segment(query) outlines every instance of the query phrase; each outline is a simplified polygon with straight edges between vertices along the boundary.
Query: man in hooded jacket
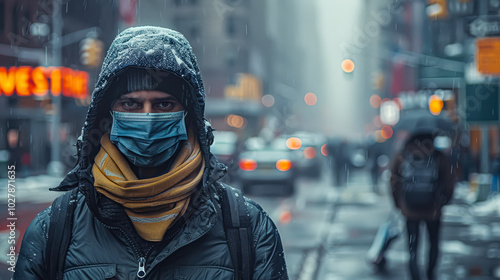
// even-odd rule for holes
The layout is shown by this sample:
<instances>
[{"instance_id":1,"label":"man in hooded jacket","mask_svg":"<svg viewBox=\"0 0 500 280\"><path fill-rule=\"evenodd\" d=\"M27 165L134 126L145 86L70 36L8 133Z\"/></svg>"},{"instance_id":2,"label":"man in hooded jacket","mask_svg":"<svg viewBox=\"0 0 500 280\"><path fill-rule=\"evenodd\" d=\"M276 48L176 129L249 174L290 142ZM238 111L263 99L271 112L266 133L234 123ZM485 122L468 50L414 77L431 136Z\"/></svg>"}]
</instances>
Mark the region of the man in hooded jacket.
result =
<instances>
[{"instance_id":1,"label":"man in hooded jacket","mask_svg":"<svg viewBox=\"0 0 500 280\"><path fill-rule=\"evenodd\" d=\"M73 217L71 241L64 261L64 279L221 279L236 279L222 220L220 197L216 195L218 181L224 174L226 169L210 152L209 147L213 140L212 128L204 118L204 90L196 59L188 42L180 33L166 28L144 26L130 28L119 34L113 42L104 61L91 101L81 136L77 143L79 159L76 166L55 190L63 191L78 188L79 192ZM288 279L280 236L272 220L256 203L245 198L246 210L250 217L253 239L253 279ZM49 279L45 258L51 209L47 208L36 216L25 233L14 275L14 279Z\"/></svg>"},{"instance_id":2,"label":"man in hooded jacket","mask_svg":"<svg viewBox=\"0 0 500 280\"><path fill-rule=\"evenodd\" d=\"M427 279L430 280L436 279L436 266L438 262L442 207L448 203L452 198L456 181L455 169L446 155L435 148L434 143L434 136L430 134L417 134L407 140L404 147L400 152L396 154L392 162L390 184L394 203L397 209L399 209L406 220L408 248L410 257L409 262L409 271L412 280L421 280L418 262L418 253L420 234L420 224L425 223L429 238L430 247L428 255L428 262L426 272ZM414 208L410 206L405 198L405 184L407 184L409 179L415 183L421 183L422 178L422 174L411 170L416 169L422 169L423 166L430 166L434 168L433 173L437 174L436 183L438 187L435 191L437 199L436 203L432 207L420 208Z\"/></svg>"}]
</instances>

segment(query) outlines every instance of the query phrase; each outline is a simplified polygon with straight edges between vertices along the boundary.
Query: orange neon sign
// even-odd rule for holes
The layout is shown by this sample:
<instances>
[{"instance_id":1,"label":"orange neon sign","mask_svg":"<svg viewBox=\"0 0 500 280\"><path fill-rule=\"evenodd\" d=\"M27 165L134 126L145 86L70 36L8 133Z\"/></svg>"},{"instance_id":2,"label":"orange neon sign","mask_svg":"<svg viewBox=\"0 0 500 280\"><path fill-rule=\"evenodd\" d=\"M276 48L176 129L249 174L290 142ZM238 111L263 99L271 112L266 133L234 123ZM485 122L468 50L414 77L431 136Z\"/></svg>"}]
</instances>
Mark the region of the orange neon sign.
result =
<instances>
[{"instance_id":1,"label":"orange neon sign","mask_svg":"<svg viewBox=\"0 0 500 280\"><path fill-rule=\"evenodd\" d=\"M41 97L46 95L50 92L53 96L58 96L62 93L63 96L82 99L86 98L88 91L88 73L84 71L74 70L70 68L62 67L40 67L20 66L18 67L11 67L8 69L5 67L0 67L0 95L11 96L15 93L19 96L29 96L33 95Z\"/></svg>"}]
</instances>

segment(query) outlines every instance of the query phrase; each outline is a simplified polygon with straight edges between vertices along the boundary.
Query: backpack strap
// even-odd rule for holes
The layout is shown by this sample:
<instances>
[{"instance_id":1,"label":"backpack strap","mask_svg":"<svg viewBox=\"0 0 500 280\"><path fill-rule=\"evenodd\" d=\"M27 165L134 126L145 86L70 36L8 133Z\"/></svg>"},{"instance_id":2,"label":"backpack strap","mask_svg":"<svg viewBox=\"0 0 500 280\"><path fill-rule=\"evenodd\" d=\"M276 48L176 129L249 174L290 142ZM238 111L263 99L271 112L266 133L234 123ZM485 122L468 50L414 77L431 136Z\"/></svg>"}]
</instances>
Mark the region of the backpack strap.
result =
<instances>
[{"instance_id":1,"label":"backpack strap","mask_svg":"<svg viewBox=\"0 0 500 280\"><path fill-rule=\"evenodd\" d=\"M78 188L74 188L61 196L57 197L52 204L51 210L50 223L46 248L45 261L47 268L49 279L59 280L63 278L63 272L66 254L68 248L72 237L73 216L76 205L76 201L78 192Z\"/></svg>"},{"instance_id":2,"label":"backpack strap","mask_svg":"<svg viewBox=\"0 0 500 280\"><path fill-rule=\"evenodd\" d=\"M252 230L249 213L247 208L241 191L225 185L220 184L221 204L224 227L231 257L235 272L235 279L250 280L253 278L253 243Z\"/></svg>"}]
</instances>

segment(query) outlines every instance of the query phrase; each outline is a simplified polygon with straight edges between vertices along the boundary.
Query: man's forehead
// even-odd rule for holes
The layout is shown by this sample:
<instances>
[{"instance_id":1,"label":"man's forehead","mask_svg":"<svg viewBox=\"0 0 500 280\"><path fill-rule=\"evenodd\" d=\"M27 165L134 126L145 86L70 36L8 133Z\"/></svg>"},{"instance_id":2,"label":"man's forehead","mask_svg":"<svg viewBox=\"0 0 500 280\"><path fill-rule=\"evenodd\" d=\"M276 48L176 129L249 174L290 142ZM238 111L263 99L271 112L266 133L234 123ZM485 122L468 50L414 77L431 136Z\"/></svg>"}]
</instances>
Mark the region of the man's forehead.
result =
<instances>
[{"instance_id":1,"label":"man's forehead","mask_svg":"<svg viewBox=\"0 0 500 280\"><path fill-rule=\"evenodd\" d=\"M175 98L174 96L168 93L160 91L148 91L144 90L142 91L136 91L128 93L121 95L118 99L132 98L143 99L151 99L168 98L170 97Z\"/></svg>"}]
</instances>

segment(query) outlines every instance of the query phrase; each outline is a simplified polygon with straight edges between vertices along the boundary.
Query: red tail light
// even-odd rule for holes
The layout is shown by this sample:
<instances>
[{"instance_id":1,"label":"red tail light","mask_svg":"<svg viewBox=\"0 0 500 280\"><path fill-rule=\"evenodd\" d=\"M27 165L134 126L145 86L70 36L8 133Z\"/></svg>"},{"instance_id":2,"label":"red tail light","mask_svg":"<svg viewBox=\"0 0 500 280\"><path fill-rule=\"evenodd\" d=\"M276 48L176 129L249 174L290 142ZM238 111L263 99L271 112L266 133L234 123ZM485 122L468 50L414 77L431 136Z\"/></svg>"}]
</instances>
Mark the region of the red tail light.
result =
<instances>
[{"instance_id":1,"label":"red tail light","mask_svg":"<svg viewBox=\"0 0 500 280\"><path fill-rule=\"evenodd\" d=\"M256 169L257 165L256 161L251 159L240 159L239 163L239 167L241 170L248 171L252 171Z\"/></svg>"},{"instance_id":2,"label":"red tail light","mask_svg":"<svg viewBox=\"0 0 500 280\"><path fill-rule=\"evenodd\" d=\"M315 148L313 147L308 147L304 149L304 154L305 158L309 159L313 159L316 155L316 153L317 153Z\"/></svg>"},{"instance_id":3,"label":"red tail light","mask_svg":"<svg viewBox=\"0 0 500 280\"><path fill-rule=\"evenodd\" d=\"M301 145L302 147L302 142L299 138L295 137L291 137L286 140L286 146L290 149L295 150L300 149Z\"/></svg>"},{"instance_id":4,"label":"red tail light","mask_svg":"<svg viewBox=\"0 0 500 280\"><path fill-rule=\"evenodd\" d=\"M292 164L290 160L286 159L281 159L276 162L276 168L281 171L288 171L292 166Z\"/></svg>"},{"instance_id":5,"label":"red tail light","mask_svg":"<svg viewBox=\"0 0 500 280\"><path fill-rule=\"evenodd\" d=\"M327 156L328 156L327 144L323 144L321 147L321 151L322 155Z\"/></svg>"},{"instance_id":6,"label":"red tail light","mask_svg":"<svg viewBox=\"0 0 500 280\"><path fill-rule=\"evenodd\" d=\"M284 211L280 214L280 215L279 219L282 224L286 224L290 223L291 219L292 219L292 215L290 211L286 210Z\"/></svg>"}]
</instances>

